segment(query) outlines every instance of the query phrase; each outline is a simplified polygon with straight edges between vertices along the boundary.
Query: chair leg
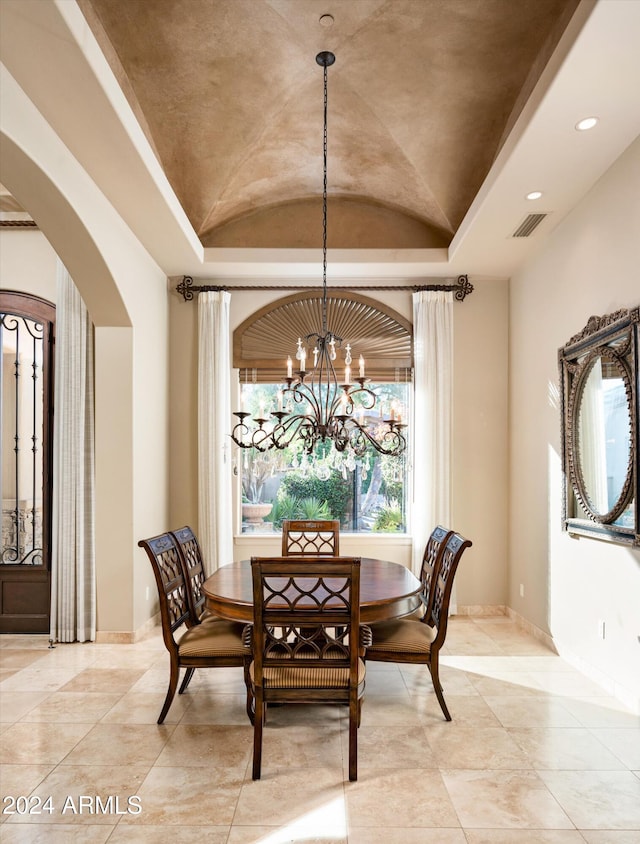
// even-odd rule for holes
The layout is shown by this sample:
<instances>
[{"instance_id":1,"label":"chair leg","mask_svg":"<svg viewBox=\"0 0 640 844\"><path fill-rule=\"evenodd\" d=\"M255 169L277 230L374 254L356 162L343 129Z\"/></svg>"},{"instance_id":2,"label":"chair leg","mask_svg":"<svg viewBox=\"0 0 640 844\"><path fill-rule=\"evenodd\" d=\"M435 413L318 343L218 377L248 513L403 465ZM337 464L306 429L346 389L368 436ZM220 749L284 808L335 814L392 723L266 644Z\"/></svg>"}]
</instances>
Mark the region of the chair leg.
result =
<instances>
[{"instance_id":1,"label":"chair leg","mask_svg":"<svg viewBox=\"0 0 640 844\"><path fill-rule=\"evenodd\" d=\"M431 675L433 686L442 711L447 721L451 721L452 719L444 699L442 687L439 680L439 663L438 652L431 654L431 658L429 664L429 668Z\"/></svg>"},{"instance_id":2,"label":"chair leg","mask_svg":"<svg viewBox=\"0 0 640 844\"><path fill-rule=\"evenodd\" d=\"M179 689L179 694L183 694L186 690L195 672L195 667L188 667L181 685Z\"/></svg>"},{"instance_id":3,"label":"chair leg","mask_svg":"<svg viewBox=\"0 0 640 844\"><path fill-rule=\"evenodd\" d=\"M244 678L246 689L246 707L247 715L252 725L254 724L255 714L255 700L252 689L249 672L249 664L247 660L245 660L244 669Z\"/></svg>"},{"instance_id":4,"label":"chair leg","mask_svg":"<svg viewBox=\"0 0 640 844\"><path fill-rule=\"evenodd\" d=\"M261 767L262 741L266 707L263 701L262 693L258 693L254 699L255 704L254 725L253 769L252 772L252 780L258 780L261 776Z\"/></svg>"},{"instance_id":5,"label":"chair leg","mask_svg":"<svg viewBox=\"0 0 640 844\"><path fill-rule=\"evenodd\" d=\"M359 700L355 704L350 704L349 727L349 781L357 781L357 746L358 720Z\"/></svg>"},{"instance_id":6,"label":"chair leg","mask_svg":"<svg viewBox=\"0 0 640 844\"><path fill-rule=\"evenodd\" d=\"M158 724L162 724L167 714L175 695L179 677L179 671L180 671L177 659L172 658L170 666L170 682L164 704L157 722Z\"/></svg>"}]
</instances>

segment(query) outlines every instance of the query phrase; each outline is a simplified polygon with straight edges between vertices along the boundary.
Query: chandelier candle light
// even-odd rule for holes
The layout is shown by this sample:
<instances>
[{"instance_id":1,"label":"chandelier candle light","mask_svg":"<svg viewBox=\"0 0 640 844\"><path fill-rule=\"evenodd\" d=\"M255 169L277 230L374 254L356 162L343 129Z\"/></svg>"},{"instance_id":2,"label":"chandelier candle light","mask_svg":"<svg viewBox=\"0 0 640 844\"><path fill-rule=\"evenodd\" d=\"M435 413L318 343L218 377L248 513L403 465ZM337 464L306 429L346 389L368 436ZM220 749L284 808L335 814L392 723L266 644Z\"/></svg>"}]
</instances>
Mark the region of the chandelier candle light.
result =
<instances>
[{"instance_id":1,"label":"chandelier candle light","mask_svg":"<svg viewBox=\"0 0 640 844\"><path fill-rule=\"evenodd\" d=\"M324 70L323 203L323 288L321 333L314 333L298 338L294 364L290 355L287 360L286 386L279 390L277 400L278 408L267 416L263 406L253 419L254 425L250 427L248 420L251 415L243 409L233 414L239 419L230 436L240 448L252 448L262 451L287 448L297 439L301 440L305 452L311 455L319 442L331 441L339 453L349 449L358 457L363 456L369 446L384 455L399 456L407 449L401 411L392 403L388 418L384 418L381 402L376 419L372 419L378 398L366 385L364 357L359 355L357 378L352 375L352 351L349 343L345 345L344 376L340 384L334 364L343 340L332 332L327 326L327 68L335 62L335 54L325 51L316 55L316 61ZM307 358L313 355L312 369L307 369Z\"/></svg>"}]
</instances>

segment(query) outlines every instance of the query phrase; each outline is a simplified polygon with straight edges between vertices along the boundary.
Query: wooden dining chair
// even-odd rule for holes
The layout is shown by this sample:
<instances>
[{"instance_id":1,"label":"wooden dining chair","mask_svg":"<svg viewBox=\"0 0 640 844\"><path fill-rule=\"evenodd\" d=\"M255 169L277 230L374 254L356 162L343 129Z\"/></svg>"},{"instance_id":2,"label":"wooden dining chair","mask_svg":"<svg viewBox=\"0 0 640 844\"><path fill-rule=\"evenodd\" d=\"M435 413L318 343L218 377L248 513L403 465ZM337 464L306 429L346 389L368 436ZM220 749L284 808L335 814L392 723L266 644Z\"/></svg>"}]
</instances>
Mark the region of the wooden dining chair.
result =
<instances>
[{"instance_id":1,"label":"wooden dining chair","mask_svg":"<svg viewBox=\"0 0 640 844\"><path fill-rule=\"evenodd\" d=\"M339 544L340 524L339 520L282 520L282 556L311 556L324 555L339 556Z\"/></svg>"},{"instance_id":2,"label":"wooden dining chair","mask_svg":"<svg viewBox=\"0 0 640 844\"><path fill-rule=\"evenodd\" d=\"M450 533L433 574L434 579L430 608L422 619L406 618L392 620L371 626L372 642L366 649L365 660L370 661L416 664L426 664L430 672L435 693L446 720L450 722L451 716L445 702L439 676L439 654L446 638L450 598L455 576L462 554L473 543L456 533Z\"/></svg>"},{"instance_id":3,"label":"wooden dining chair","mask_svg":"<svg viewBox=\"0 0 640 844\"><path fill-rule=\"evenodd\" d=\"M253 779L260 779L263 736L267 706L271 703L335 703L349 706L349 780L357 780L357 734L365 682L365 665L360 656L359 622L360 558L310 558L297 556L288 558L251 558L254 602L253 655L249 675L255 706L253 765Z\"/></svg>"},{"instance_id":4,"label":"wooden dining chair","mask_svg":"<svg viewBox=\"0 0 640 844\"><path fill-rule=\"evenodd\" d=\"M247 692L247 714L252 718L253 710L248 681L248 667L250 656L248 641L243 639L242 629L234 623L220 619L212 623L203 624L195 617L189 600L185 565L177 539L168 532L157 536L139 541L138 545L145 550L151 563L158 591L163 639L170 656L170 674L168 691L157 724L163 723L175 695L181 668L185 666L186 672L179 690L180 694L184 693L196 669L201 668L236 666L243 668ZM180 636L175 635L184 625L184 630Z\"/></svg>"}]
</instances>

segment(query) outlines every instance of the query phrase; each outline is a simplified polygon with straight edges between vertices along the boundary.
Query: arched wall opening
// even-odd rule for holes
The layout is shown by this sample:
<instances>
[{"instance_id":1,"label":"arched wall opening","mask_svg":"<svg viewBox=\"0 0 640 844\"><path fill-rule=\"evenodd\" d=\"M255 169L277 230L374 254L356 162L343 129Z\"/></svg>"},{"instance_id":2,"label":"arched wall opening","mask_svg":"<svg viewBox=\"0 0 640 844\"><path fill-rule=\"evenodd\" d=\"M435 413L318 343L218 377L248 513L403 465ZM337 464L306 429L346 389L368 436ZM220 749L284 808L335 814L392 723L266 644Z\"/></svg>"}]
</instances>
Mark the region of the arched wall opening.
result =
<instances>
[{"instance_id":1,"label":"arched wall opening","mask_svg":"<svg viewBox=\"0 0 640 844\"><path fill-rule=\"evenodd\" d=\"M83 297L95 326L129 326L131 322L116 281L88 228L63 193L48 175L13 139L4 133L0 135L1 152L0 161L0 180L37 222L38 226L66 267Z\"/></svg>"},{"instance_id":2,"label":"arched wall opening","mask_svg":"<svg viewBox=\"0 0 640 844\"><path fill-rule=\"evenodd\" d=\"M86 304L95 327L96 471L96 578L98 641L132 641L152 623L154 613L152 573L139 565L137 539L165 529L168 509L167 468L162 459L167 450L168 432L166 422L167 387L166 364L161 353L165 339L166 277L149 257L75 161L53 153L45 138L14 121L15 133L1 132L0 180L36 221L41 231L74 280ZM137 385L147 383L147 391L161 398L153 413L155 426L151 436L142 433L150 427L152 411ZM145 305L153 328L140 324ZM153 346L158 363L149 361L153 352L144 353L144 348Z\"/></svg>"}]
</instances>

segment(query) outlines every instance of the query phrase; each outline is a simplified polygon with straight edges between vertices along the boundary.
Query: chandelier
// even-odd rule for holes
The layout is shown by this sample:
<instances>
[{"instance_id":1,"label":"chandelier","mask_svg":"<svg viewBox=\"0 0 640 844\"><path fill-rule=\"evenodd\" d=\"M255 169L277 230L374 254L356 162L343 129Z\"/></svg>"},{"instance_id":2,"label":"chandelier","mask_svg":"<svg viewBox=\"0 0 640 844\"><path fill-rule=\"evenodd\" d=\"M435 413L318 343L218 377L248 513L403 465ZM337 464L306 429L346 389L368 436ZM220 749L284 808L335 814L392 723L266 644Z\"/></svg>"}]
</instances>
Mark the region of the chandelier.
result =
<instances>
[{"instance_id":1,"label":"chandelier","mask_svg":"<svg viewBox=\"0 0 640 844\"><path fill-rule=\"evenodd\" d=\"M352 371L352 349L348 342L344 348L344 376L340 380L336 372L337 349L342 348L343 339L330 330L327 323L327 68L335 62L335 54L325 51L316 55L316 61L324 70L323 197L323 288L321 333L314 333L298 338L294 364L290 355L287 361L287 374L277 398L278 409L267 414L263 406L254 417L243 409L234 413L238 420L230 436L239 447L266 451L272 449L283 450L299 440L306 454L313 454L318 443L330 441L338 452L350 451L357 457L362 457L370 446L382 454L397 457L406 450L406 442L401 410L392 402L388 417L383 417L382 406L376 412L377 396L367 385L369 379L365 377L365 360L359 355L357 377Z\"/></svg>"}]
</instances>

